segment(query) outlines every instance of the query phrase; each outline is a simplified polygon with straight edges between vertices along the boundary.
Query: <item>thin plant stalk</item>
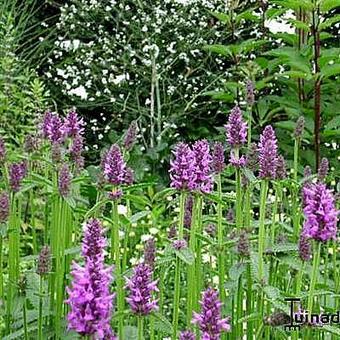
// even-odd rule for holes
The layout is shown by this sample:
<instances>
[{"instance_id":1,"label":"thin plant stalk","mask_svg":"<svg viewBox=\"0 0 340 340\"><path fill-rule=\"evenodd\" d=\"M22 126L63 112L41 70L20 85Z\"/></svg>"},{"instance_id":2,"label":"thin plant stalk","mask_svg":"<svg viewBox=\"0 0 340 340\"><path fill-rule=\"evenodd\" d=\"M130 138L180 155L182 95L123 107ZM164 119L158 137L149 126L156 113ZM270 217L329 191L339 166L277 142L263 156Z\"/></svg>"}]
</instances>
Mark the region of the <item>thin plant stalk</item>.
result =
<instances>
[{"instance_id":1,"label":"thin plant stalk","mask_svg":"<svg viewBox=\"0 0 340 340\"><path fill-rule=\"evenodd\" d=\"M38 340L43 340L42 330L43 320L43 312L42 314L43 308L43 297L42 299L43 291L43 280L42 276L40 276L39 287L39 306L38 325Z\"/></svg>"},{"instance_id":2,"label":"thin plant stalk","mask_svg":"<svg viewBox=\"0 0 340 340\"><path fill-rule=\"evenodd\" d=\"M26 296L24 296L23 299L23 317L24 333L24 339L27 340L29 339L28 335L27 320L27 311Z\"/></svg>"},{"instance_id":3,"label":"thin plant stalk","mask_svg":"<svg viewBox=\"0 0 340 340\"><path fill-rule=\"evenodd\" d=\"M225 301L225 290L224 286L225 276L225 264L223 244L223 222L222 224L223 217L222 194L222 187L221 174L217 174L217 192L219 200L217 207L217 225L218 247L218 262L219 284L219 292L221 301Z\"/></svg>"},{"instance_id":4,"label":"thin plant stalk","mask_svg":"<svg viewBox=\"0 0 340 340\"><path fill-rule=\"evenodd\" d=\"M181 263L178 256L176 256L175 265L175 275L174 292L173 315L173 329L172 340L177 340L178 324L179 319L180 299L180 275ZM180 195L180 201L179 224L179 239L183 239L184 229L184 215L185 207L186 193L182 191Z\"/></svg>"},{"instance_id":5,"label":"thin plant stalk","mask_svg":"<svg viewBox=\"0 0 340 340\"><path fill-rule=\"evenodd\" d=\"M143 332L144 332L143 328L144 318L142 316L138 316L138 340L143 340L144 336L143 338Z\"/></svg>"},{"instance_id":6,"label":"thin plant stalk","mask_svg":"<svg viewBox=\"0 0 340 340\"><path fill-rule=\"evenodd\" d=\"M260 204L260 211L259 226L258 247L258 251L259 273L259 279L262 280L264 279L264 264L263 255L265 246L266 236L265 220L266 208L266 203L268 187L268 181L264 179L261 183Z\"/></svg>"}]
</instances>

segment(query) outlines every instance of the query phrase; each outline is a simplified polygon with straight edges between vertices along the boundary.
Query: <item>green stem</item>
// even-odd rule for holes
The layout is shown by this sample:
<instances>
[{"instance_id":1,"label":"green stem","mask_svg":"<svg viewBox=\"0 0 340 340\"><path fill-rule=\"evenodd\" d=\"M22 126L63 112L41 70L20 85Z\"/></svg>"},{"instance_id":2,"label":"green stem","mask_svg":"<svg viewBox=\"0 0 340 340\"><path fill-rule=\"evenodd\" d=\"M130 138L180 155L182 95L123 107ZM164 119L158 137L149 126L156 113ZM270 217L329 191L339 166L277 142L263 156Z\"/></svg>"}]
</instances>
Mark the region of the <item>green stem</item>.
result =
<instances>
[{"instance_id":1,"label":"green stem","mask_svg":"<svg viewBox=\"0 0 340 340\"><path fill-rule=\"evenodd\" d=\"M43 308L43 301L42 297L43 291L43 281L42 276L40 276L39 289L39 308L38 325L38 340L43 340L42 330L43 318L42 312Z\"/></svg>"},{"instance_id":2,"label":"green stem","mask_svg":"<svg viewBox=\"0 0 340 340\"><path fill-rule=\"evenodd\" d=\"M180 271L181 263L178 256L176 256L175 267L174 297L173 310L173 329L172 340L176 340L177 338L178 324L180 304ZM186 193L182 191L180 195L180 202L179 225L179 239L183 238L184 229L183 231L184 223L184 213L185 207Z\"/></svg>"},{"instance_id":3,"label":"green stem","mask_svg":"<svg viewBox=\"0 0 340 340\"><path fill-rule=\"evenodd\" d=\"M116 199L112 203L112 221L113 223L111 235L111 258L114 259L115 265L116 278L117 290L117 301L118 323L118 331L119 339L123 339L123 333L124 321L123 317L124 305L124 293L122 277L121 266L120 252L119 229L119 222L118 207L118 203Z\"/></svg>"},{"instance_id":4,"label":"green stem","mask_svg":"<svg viewBox=\"0 0 340 340\"><path fill-rule=\"evenodd\" d=\"M310 320L310 316L313 311L314 293L315 286L318 275L320 261L321 245L323 243L315 241L314 246L314 250L313 255L314 253L312 272L310 284L308 299L307 310L308 310L309 318Z\"/></svg>"},{"instance_id":5,"label":"green stem","mask_svg":"<svg viewBox=\"0 0 340 340\"><path fill-rule=\"evenodd\" d=\"M248 142L247 144L249 149L251 143L252 129L252 106L250 105L249 104L247 108L248 116L248 128L247 132L248 136Z\"/></svg>"},{"instance_id":6,"label":"green stem","mask_svg":"<svg viewBox=\"0 0 340 340\"><path fill-rule=\"evenodd\" d=\"M27 321L27 311L26 302L26 298L24 295L23 308L23 316L24 332L24 339L27 340L28 340L28 336Z\"/></svg>"},{"instance_id":7,"label":"green stem","mask_svg":"<svg viewBox=\"0 0 340 340\"><path fill-rule=\"evenodd\" d=\"M263 255L265 246L266 236L265 219L266 209L266 202L268 187L268 181L264 179L261 183L260 204L260 211L259 226L258 247L258 251L259 273L259 279L261 282L264 278L264 264Z\"/></svg>"},{"instance_id":8,"label":"green stem","mask_svg":"<svg viewBox=\"0 0 340 340\"><path fill-rule=\"evenodd\" d=\"M143 322L144 320L142 316L138 316L138 340L143 340Z\"/></svg>"},{"instance_id":9,"label":"green stem","mask_svg":"<svg viewBox=\"0 0 340 340\"><path fill-rule=\"evenodd\" d=\"M221 301L225 301L225 286L224 288L225 280L225 264L223 244L223 216L222 193L222 187L221 174L217 174L217 189L219 201L217 207L217 222L218 244L218 262L219 284L219 292Z\"/></svg>"}]
</instances>

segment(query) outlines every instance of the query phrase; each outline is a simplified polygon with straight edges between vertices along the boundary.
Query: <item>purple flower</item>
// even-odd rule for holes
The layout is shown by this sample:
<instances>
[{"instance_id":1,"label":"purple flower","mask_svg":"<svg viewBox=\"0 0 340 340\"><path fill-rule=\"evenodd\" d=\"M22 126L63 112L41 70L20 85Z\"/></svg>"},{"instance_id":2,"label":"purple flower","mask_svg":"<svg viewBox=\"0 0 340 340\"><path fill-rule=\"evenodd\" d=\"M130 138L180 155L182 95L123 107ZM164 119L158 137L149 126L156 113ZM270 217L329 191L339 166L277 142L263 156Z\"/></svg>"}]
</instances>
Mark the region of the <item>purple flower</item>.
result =
<instances>
[{"instance_id":1,"label":"purple flower","mask_svg":"<svg viewBox=\"0 0 340 340\"><path fill-rule=\"evenodd\" d=\"M59 163L62 159L62 152L61 145L58 143L53 143L52 146L51 154L52 160L55 163Z\"/></svg>"},{"instance_id":2,"label":"purple flower","mask_svg":"<svg viewBox=\"0 0 340 340\"><path fill-rule=\"evenodd\" d=\"M24 161L20 163L14 163L10 165L9 170L9 183L11 188L14 192L18 192L20 189L21 182L24 177L26 176L27 172L27 165L25 161Z\"/></svg>"},{"instance_id":3,"label":"purple flower","mask_svg":"<svg viewBox=\"0 0 340 340\"><path fill-rule=\"evenodd\" d=\"M322 158L318 171L318 179L319 181L323 181L326 177L328 173L329 169L329 163L327 158Z\"/></svg>"},{"instance_id":4,"label":"purple flower","mask_svg":"<svg viewBox=\"0 0 340 340\"><path fill-rule=\"evenodd\" d=\"M186 240L182 239L181 240L177 240L173 241L172 246L175 250L181 250L187 248L187 244Z\"/></svg>"},{"instance_id":5,"label":"purple flower","mask_svg":"<svg viewBox=\"0 0 340 340\"><path fill-rule=\"evenodd\" d=\"M257 169L258 163L258 148L256 143L251 143L248 149L247 154L246 164L249 169L253 171L254 171Z\"/></svg>"},{"instance_id":6,"label":"purple flower","mask_svg":"<svg viewBox=\"0 0 340 340\"><path fill-rule=\"evenodd\" d=\"M63 123L61 119L58 114L55 114L50 112L46 112L44 117L43 119L42 128L43 136L49 140L54 144L54 143L58 143L58 144L63 142L65 137L63 129Z\"/></svg>"},{"instance_id":7,"label":"purple flower","mask_svg":"<svg viewBox=\"0 0 340 340\"><path fill-rule=\"evenodd\" d=\"M134 314L142 315L146 315L150 314L153 310L158 310L157 300L153 299L151 292L158 291L157 285L157 281L152 281L152 276L153 272L150 266L144 263L142 263L137 265L134 269L133 275L131 279L127 278L127 288L129 289L130 293L129 297L126 299L129 304L131 309Z\"/></svg>"},{"instance_id":8,"label":"purple flower","mask_svg":"<svg viewBox=\"0 0 340 340\"><path fill-rule=\"evenodd\" d=\"M236 168L241 168L245 167L246 163L246 159L243 155L240 157L236 157L234 153L235 152L231 152L229 160L230 164Z\"/></svg>"},{"instance_id":9,"label":"purple flower","mask_svg":"<svg viewBox=\"0 0 340 340\"><path fill-rule=\"evenodd\" d=\"M277 162L277 149L278 149L276 136L274 130L271 125L267 125L264 130L260 137L260 141L258 146L259 156L259 174L260 178L265 179L273 179L275 178Z\"/></svg>"},{"instance_id":10,"label":"purple flower","mask_svg":"<svg viewBox=\"0 0 340 340\"><path fill-rule=\"evenodd\" d=\"M277 159L276 167L276 171L275 178L281 180L286 178L287 177L286 164L284 157L281 155L279 155Z\"/></svg>"},{"instance_id":11,"label":"purple flower","mask_svg":"<svg viewBox=\"0 0 340 340\"><path fill-rule=\"evenodd\" d=\"M137 127L137 123L136 121L132 121L125 135L123 143L124 147L126 150L130 150L133 146L136 140Z\"/></svg>"},{"instance_id":12,"label":"purple flower","mask_svg":"<svg viewBox=\"0 0 340 340\"><path fill-rule=\"evenodd\" d=\"M226 215L226 220L230 223L234 223L235 221L235 213L233 208L229 208Z\"/></svg>"},{"instance_id":13,"label":"purple flower","mask_svg":"<svg viewBox=\"0 0 340 340\"><path fill-rule=\"evenodd\" d=\"M171 187L175 188L179 190L194 190L196 187L196 182L197 178L196 171L196 167L195 154L187 144L183 143L178 143L175 148L175 152L173 150L174 158L170 163L170 170L169 170L171 182Z\"/></svg>"},{"instance_id":14,"label":"purple flower","mask_svg":"<svg viewBox=\"0 0 340 340\"><path fill-rule=\"evenodd\" d=\"M243 122L242 113L239 107L235 106L232 110L230 116L229 114L228 124L224 126L226 127L227 140L229 144L232 148L238 148L243 144L246 142L247 134L247 124L244 120Z\"/></svg>"},{"instance_id":15,"label":"purple flower","mask_svg":"<svg viewBox=\"0 0 340 340\"><path fill-rule=\"evenodd\" d=\"M32 135L28 135L25 137L24 144L24 148L25 152L29 153L33 153L38 150L39 144L39 140L36 136Z\"/></svg>"},{"instance_id":16,"label":"purple flower","mask_svg":"<svg viewBox=\"0 0 340 340\"><path fill-rule=\"evenodd\" d=\"M193 332L189 331L184 331L180 333L180 335L179 340L195 340L195 336Z\"/></svg>"},{"instance_id":17,"label":"purple flower","mask_svg":"<svg viewBox=\"0 0 340 340\"><path fill-rule=\"evenodd\" d=\"M128 167L126 169L124 183L127 185L132 185L134 181L134 172L132 168Z\"/></svg>"},{"instance_id":18,"label":"purple flower","mask_svg":"<svg viewBox=\"0 0 340 340\"><path fill-rule=\"evenodd\" d=\"M117 200L121 198L123 194L123 191L119 188L114 188L112 191L108 192L108 198L113 201Z\"/></svg>"},{"instance_id":19,"label":"purple flower","mask_svg":"<svg viewBox=\"0 0 340 340\"><path fill-rule=\"evenodd\" d=\"M168 233L168 238L170 239L174 239L177 235L177 230L175 225L171 225Z\"/></svg>"},{"instance_id":20,"label":"purple flower","mask_svg":"<svg viewBox=\"0 0 340 340\"><path fill-rule=\"evenodd\" d=\"M3 163L6 157L6 149L4 141L0 136L0 163Z\"/></svg>"},{"instance_id":21,"label":"purple flower","mask_svg":"<svg viewBox=\"0 0 340 340\"><path fill-rule=\"evenodd\" d=\"M202 301L200 301L201 309L201 313L199 314L195 312L193 318L192 322L198 325L201 332L201 338L205 340L219 340L222 331L230 331L231 328L230 323L230 318L222 319L221 312L221 308L222 304L219 300L217 291L209 287L203 294Z\"/></svg>"},{"instance_id":22,"label":"purple flower","mask_svg":"<svg viewBox=\"0 0 340 340\"><path fill-rule=\"evenodd\" d=\"M208 142L205 140L200 140L195 142L192 148L195 156L196 170L195 168L196 176L196 189L200 190L203 193L207 193L211 192L213 185L211 170L212 161L212 157L210 154L210 150Z\"/></svg>"},{"instance_id":23,"label":"purple flower","mask_svg":"<svg viewBox=\"0 0 340 340\"><path fill-rule=\"evenodd\" d=\"M327 189L325 184L317 183L318 184L313 184L309 187L303 189L305 197L305 206L304 210L305 220L303 227L303 234L307 237L315 239L315 240L324 242L336 238L337 230L337 216L338 212L335 207L334 198L330 190Z\"/></svg>"},{"instance_id":24,"label":"purple flower","mask_svg":"<svg viewBox=\"0 0 340 340\"><path fill-rule=\"evenodd\" d=\"M43 276L49 273L50 269L51 261L51 255L49 246L45 245L41 250L38 258L37 271L36 271L38 275Z\"/></svg>"},{"instance_id":25,"label":"purple flower","mask_svg":"<svg viewBox=\"0 0 340 340\"><path fill-rule=\"evenodd\" d=\"M9 214L10 206L9 194L6 192L1 192L0 195L0 223L6 222L8 218Z\"/></svg>"},{"instance_id":26,"label":"purple flower","mask_svg":"<svg viewBox=\"0 0 340 340\"><path fill-rule=\"evenodd\" d=\"M250 106L254 105L255 98L254 95L254 83L249 79L246 84L246 90L247 104Z\"/></svg>"},{"instance_id":27,"label":"purple flower","mask_svg":"<svg viewBox=\"0 0 340 340\"><path fill-rule=\"evenodd\" d=\"M146 241L144 248L144 262L152 268L154 268L156 253L155 240L152 238L150 238L150 239Z\"/></svg>"},{"instance_id":28,"label":"purple flower","mask_svg":"<svg viewBox=\"0 0 340 340\"><path fill-rule=\"evenodd\" d=\"M184 223L184 228L185 226L188 230L189 229L191 228L191 224L193 208L194 199L192 195L188 195L185 202Z\"/></svg>"},{"instance_id":29,"label":"purple flower","mask_svg":"<svg viewBox=\"0 0 340 340\"><path fill-rule=\"evenodd\" d=\"M224 149L222 143L218 142L215 142L213 151L212 160L212 168L215 174L219 174L220 173L224 170L225 166L225 164Z\"/></svg>"},{"instance_id":30,"label":"purple flower","mask_svg":"<svg viewBox=\"0 0 340 340\"><path fill-rule=\"evenodd\" d=\"M84 126L85 124L83 118L78 117L78 114L74 111L70 111L64 120L63 127L62 125L62 130L64 135L72 138L82 135L84 131Z\"/></svg>"},{"instance_id":31,"label":"purple flower","mask_svg":"<svg viewBox=\"0 0 340 340\"><path fill-rule=\"evenodd\" d=\"M303 133L305 122L305 120L303 116L300 116L297 121L296 124L294 132L294 137L297 138L301 138L301 137Z\"/></svg>"},{"instance_id":32,"label":"purple flower","mask_svg":"<svg viewBox=\"0 0 340 340\"><path fill-rule=\"evenodd\" d=\"M70 191L70 186L72 177L70 171L69 167L67 164L63 164L60 170L58 178L58 186L59 192L63 197L67 197Z\"/></svg>"},{"instance_id":33,"label":"purple flower","mask_svg":"<svg viewBox=\"0 0 340 340\"><path fill-rule=\"evenodd\" d=\"M250 253L250 244L248 234L246 231L242 231L239 236L238 242L237 245L237 251L240 256L249 257Z\"/></svg>"},{"instance_id":34,"label":"purple flower","mask_svg":"<svg viewBox=\"0 0 340 340\"><path fill-rule=\"evenodd\" d=\"M69 297L66 303L69 304L71 309L68 315L68 328L74 330L83 336L92 335L97 339L116 339L112 331L110 324L112 314L114 294L110 294L110 286L112 279L112 267L106 267L104 264L104 249L106 245L106 241L103 235L103 230L100 222L96 219L92 219L86 223L84 230L85 234L82 245L82 255L85 261L85 265L83 268L74 262L72 272L73 280L71 288L67 287Z\"/></svg>"},{"instance_id":35,"label":"purple flower","mask_svg":"<svg viewBox=\"0 0 340 340\"><path fill-rule=\"evenodd\" d=\"M105 179L111 184L115 185L119 185L124 184L125 180L126 170L126 165L118 145L114 143L111 147L108 152L104 153L104 158L102 162L103 171Z\"/></svg>"},{"instance_id":36,"label":"purple flower","mask_svg":"<svg viewBox=\"0 0 340 340\"><path fill-rule=\"evenodd\" d=\"M214 223L210 223L206 225L205 228L206 233L210 236L213 237L216 235L216 225Z\"/></svg>"},{"instance_id":37,"label":"purple flower","mask_svg":"<svg viewBox=\"0 0 340 340\"><path fill-rule=\"evenodd\" d=\"M70 154L71 158L75 163L76 169L78 173L84 166L84 158L82 155L84 139L81 135L78 134L73 138L72 143L70 149Z\"/></svg>"},{"instance_id":38,"label":"purple flower","mask_svg":"<svg viewBox=\"0 0 340 340\"><path fill-rule=\"evenodd\" d=\"M302 261L309 261L311 258L311 246L310 241L302 232L299 239L298 249L299 251L299 255Z\"/></svg>"}]
</instances>

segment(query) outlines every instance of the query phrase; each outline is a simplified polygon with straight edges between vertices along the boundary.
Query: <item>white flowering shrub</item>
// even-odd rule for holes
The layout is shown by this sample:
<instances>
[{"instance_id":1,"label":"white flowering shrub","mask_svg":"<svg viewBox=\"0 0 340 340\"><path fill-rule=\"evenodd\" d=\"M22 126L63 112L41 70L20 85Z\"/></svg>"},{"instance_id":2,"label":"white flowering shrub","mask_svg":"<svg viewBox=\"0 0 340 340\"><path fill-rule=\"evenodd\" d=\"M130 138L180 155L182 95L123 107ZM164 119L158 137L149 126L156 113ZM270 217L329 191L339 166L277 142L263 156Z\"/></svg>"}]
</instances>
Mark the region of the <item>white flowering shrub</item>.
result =
<instances>
[{"instance_id":1,"label":"white flowering shrub","mask_svg":"<svg viewBox=\"0 0 340 340\"><path fill-rule=\"evenodd\" d=\"M111 113L114 126L123 122L124 126L133 119L140 117L140 125L144 127L148 133L145 139L145 147L156 146L165 135L172 137L176 129L185 122L189 122L189 117L205 116L218 107L218 102L212 105L207 102L209 98L200 96L216 82L217 72L226 69L222 58L216 57L216 63L212 63L208 54L202 50L203 45L223 42L223 25L213 18L211 12L216 11L223 12L227 11L227 2L223 0L157 0L147 1L85 0L81 1L73 0L61 8L61 14L57 26L58 37L55 42L55 48L49 60L49 66L45 74L52 85L58 88L65 104L65 97L78 107L85 106L98 114L98 110ZM107 128L97 133L108 132Z\"/></svg>"}]
</instances>

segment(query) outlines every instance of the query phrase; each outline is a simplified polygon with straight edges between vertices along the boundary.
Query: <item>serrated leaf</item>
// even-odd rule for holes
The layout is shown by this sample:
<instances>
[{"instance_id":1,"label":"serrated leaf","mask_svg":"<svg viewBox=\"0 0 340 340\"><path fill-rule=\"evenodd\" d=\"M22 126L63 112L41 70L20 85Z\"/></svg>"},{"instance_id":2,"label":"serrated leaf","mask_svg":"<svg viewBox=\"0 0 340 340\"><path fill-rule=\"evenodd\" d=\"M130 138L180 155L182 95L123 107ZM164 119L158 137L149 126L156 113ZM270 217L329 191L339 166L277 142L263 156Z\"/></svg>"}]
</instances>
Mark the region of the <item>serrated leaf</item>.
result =
<instances>
[{"instance_id":1,"label":"serrated leaf","mask_svg":"<svg viewBox=\"0 0 340 340\"><path fill-rule=\"evenodd\" d=\"M151 314L155 317L156 320L154 325L156 330L163 333L168 335L172 334L173 330L173 329L172 325L168 319L159 313L153 313L155 314Z\"/></svg>"},{"instance_id":2,"label":"serrated leaf","mask_svg":"<svg viewBox=\"0 0 340 340\"><path fill-rule=\"evenodd\" d=\"M191 265L193 264L195 259L193 251L189 248L184 248L180 250L175 250L175 254L183 261L189 265Z\"/></svg>"},{"instance_id":3,"label":"serrated leaf","mask_svg":"<svg viewBox=\"0 0 340 340\"><path fill-rule=\"evenodd\" d=\"M280 252L288 252L297 251L298 249L298 248L297 244L291 243L286 243L282 244L277 244L270 248L270 251L275 253Z\"/></svg>"},{"instance_id":4,"label":"serrated leaf","mask_svg":"<svg viewBox=\"0 0 340 340\"><path fill-rule=\"evenodd\" d=\"M236 281L240 278L240 277L245 271L247 267L247 264L245 263L235 263L229 270L229 276L231 280Z\"/></svg>"}]
</instances>

